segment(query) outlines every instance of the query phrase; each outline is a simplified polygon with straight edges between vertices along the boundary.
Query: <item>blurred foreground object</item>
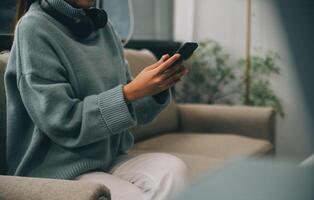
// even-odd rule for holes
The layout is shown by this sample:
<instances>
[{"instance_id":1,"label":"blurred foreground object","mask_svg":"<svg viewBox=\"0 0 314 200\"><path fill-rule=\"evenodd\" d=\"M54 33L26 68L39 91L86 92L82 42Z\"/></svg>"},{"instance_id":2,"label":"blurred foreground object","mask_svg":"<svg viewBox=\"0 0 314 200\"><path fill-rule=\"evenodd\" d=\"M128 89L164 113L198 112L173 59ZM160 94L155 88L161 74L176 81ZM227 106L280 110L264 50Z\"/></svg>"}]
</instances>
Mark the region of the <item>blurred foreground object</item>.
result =
<instances>
[{"instance_id":1,"label":"blurred foreground object","mask_svg":"<svg viewBox=\"0 0 314 200\"><path fill-rule=\"evenodd\" d=\"M242 161L236 161L231 163L205 179L196 184L183 194L179 200L202 199L225 200L305 200L314 200L314 167L308 167L300 168L295 164L263 160L244 160Z\"/></svg>"},{"instance_id":2,"label":"blurred foreground object","mask_svg":"<svg viewBox=\"0 0 314 200\"><path fill-rule=\"evenodd\" d=\"M307 149L309 155L314 152L314 85L314 81L313 77L314 71L313 65L314 67L314 28L313 24L314 14L314 0L301 0L297 1L293 0L277 0L279 1L274 1L277 5L282 18L283 23L287 32L288 37L292 52L296 63L296 67L295 71L297 72L303 91L305 98L306 106L308 110L310 117L309 121L311 126L311 130L305 134L307 143L305 149Z\"/></svg>"}]
</instances>

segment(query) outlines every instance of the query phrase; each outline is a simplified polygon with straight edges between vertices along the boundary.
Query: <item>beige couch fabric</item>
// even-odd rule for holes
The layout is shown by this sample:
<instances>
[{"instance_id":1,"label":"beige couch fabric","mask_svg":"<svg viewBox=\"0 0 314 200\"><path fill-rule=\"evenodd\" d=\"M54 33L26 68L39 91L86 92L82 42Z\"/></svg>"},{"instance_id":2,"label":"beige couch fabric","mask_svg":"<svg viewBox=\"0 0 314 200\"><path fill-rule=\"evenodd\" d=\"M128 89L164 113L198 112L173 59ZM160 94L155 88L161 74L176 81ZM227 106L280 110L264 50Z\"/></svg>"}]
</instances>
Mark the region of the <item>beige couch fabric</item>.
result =
<instances>
[{"instance_id":1,"label":"beige couch fabric","mask_svg":"<svg viewBox=\"0 0 314 200\"><path fill-rule=\"evenodd\" d=\"M262 107L236 106L215 105L195 104L178 104L179 126L179 130L185 132L194 132L217 133L231 133L239 135L262 139L267 140L274 144L275 120L275 113L272 108Z\"/></svg>"},{"instance_id":2,"label":"beige couch fabric","mask_svg":"<svg viewBox=\"0 0 314 200\"><path fill-rule=\"evenodd\" d=\"M204 156L212 158L224 160L232 158L239 156L256 156L263 155L271 150L272 146L270 143L264 140L255 139L242 136L238 136L233 134L210 134L188 133L184 134L180 133L173 133L171 134L164 135L143 141L135 144L134 148L141 150L153 150L165 152L171 152L182 153L192 155L197 155Z\"/></svg>"},{"instance_id":3,"label":"beige couch fabric","mask_svg":"<svg viewBox=\"0 0 314 200\"><path fill-rule=\"evenodd\" d=\"M54 179L32 178L19 177L13 176L0 176L0 199L11 200L45 200L43 199L55 200L110 200L110 195L109 190L103 185L94 183L79 181L56 180Z\"/></svg>"},{"instance_id":4,"label":"beige couch fabric","mask_svg":"<svg viewBox=\"0 0 314 200\"><path fill-rule=\"evenodd\" d=\"M133 134L136 142L156 136L157 136L163 133L171 132L175 132L177 129L177 117L176 106L175 102L171 102L168 107L164 110L151 122L149 124L133 127L129 129Z\"/></svg>"},{"instance_id":5,"label":"beige couch fabric","mask_svg":"<svg viewBox=\"0 0 314 200\"><path fill-rule=\"evenodd\" d=\"M177 157L184 161L187 166L188 176L190 181L193 182L205 175L207 175L218 169L225 164L225 161L223 160L207 157L206 156L192 155L182 153L172 152L166 152ZM134 156L146 153L157 152L161 152L163 151L150 150L131 149L128 153L133 156Z\"/></svg>"}]
</instances>

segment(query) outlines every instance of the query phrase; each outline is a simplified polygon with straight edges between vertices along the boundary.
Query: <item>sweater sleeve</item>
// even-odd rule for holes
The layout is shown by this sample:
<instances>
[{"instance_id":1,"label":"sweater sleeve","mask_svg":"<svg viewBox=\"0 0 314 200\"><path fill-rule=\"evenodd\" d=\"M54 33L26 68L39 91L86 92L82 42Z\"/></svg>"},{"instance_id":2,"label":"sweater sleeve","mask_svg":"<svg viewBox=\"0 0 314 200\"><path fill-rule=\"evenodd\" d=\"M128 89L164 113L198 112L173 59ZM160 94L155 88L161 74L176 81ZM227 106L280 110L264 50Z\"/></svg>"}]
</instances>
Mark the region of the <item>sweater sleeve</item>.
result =
<instances>
[{"instance_id":1,"label":"sweater sleeve","mask_svg":"<svg viewBox=\"0 0 314 200\"><path fill-rule=\"evenodd\" d=\"M170 103L172 94L171 96L170 88L166 90L161 92L155 95L142 98L132 102L129 106L130 110L133 110L138 124L145 124L150 122ZM124 56L123 52L123 48L121 44L121 40L119 36L113 27L110 20L108 24L111 30L118 49L119 49L121 55L121 59L125 60L126 72L127 83L131 82L133 80L133 76L131 74L128 63Z\"/></svg>"},{"instance_id":2,"label":"sweater sleeve","mask_svg":"<svg viewBox=\"0 0 314 200\"><path fill-rule=\"evenodd\" d=\"M24 105L31 118L41 131L49 137L54 142L64 147L73 148L82 146L97 142L113 134L117 134L126 129L137 124L136 120L130 112L123 96L122 83L113 88L98 94L87 96L83 99L79 98L73 89L67 75L67 71L63 66L56 52L47 39L47 37L43 37L38 32L30 34L29 29L24 26L20 26L23 30L23 37L19 34L21 30L16 30L17 44L17 48L18 88Z\"/></svg>"},{"instance_id":3,"label":"sweater sleeve","mask_svg":"<svg viewBox=\"0 0 314 200\"><path fill-rule=\"evenodd\" d=\"M172 97L170 88L155 95L145 97L132 102L135 112L138 124L146 124L152 121L163 109L167 107L170 102ZM126 63L126 71L127 83L131 82L134 78L131 74L127 61L125 61Z\"/></svg>"}]
</instances>

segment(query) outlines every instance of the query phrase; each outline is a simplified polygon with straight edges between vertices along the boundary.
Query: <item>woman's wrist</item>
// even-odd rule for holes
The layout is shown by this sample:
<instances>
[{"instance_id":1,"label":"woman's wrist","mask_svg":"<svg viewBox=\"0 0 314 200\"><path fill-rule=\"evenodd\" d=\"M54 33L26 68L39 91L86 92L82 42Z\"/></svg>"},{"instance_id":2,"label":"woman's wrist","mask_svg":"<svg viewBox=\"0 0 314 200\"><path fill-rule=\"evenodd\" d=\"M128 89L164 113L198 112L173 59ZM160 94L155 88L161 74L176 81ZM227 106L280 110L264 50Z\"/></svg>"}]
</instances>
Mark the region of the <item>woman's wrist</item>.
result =
<instances>
[{"instance_id":1,"label":"woman's wrist","mask_svg":"<svg viewBox=\"0 0 314 200\"><path fill-rule=\"evenodd\" d=\"M136 98L135 94L132 89L132 87L128 84L127 84L123 86L123 91L124 97L128 104L129 103L133 101L137 99Z\"/></svg>"}]
</instances>

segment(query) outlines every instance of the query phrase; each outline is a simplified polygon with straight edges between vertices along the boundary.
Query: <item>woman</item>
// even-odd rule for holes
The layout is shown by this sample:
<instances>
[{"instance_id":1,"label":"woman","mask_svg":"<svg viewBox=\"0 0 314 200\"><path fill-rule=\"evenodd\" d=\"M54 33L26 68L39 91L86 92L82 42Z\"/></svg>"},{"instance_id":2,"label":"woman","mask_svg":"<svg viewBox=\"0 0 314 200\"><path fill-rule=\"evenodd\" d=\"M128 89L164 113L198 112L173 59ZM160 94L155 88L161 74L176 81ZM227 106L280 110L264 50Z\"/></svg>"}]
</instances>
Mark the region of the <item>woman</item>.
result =
<instances>
[{"instance_id":1,"label":"woman","mask_svg":"<svg viewBox=\"0 0 314 200\"><path fill-rule=\"evenodd\" d=\"M184 163L174 156L158 153L145 154L134 157L127 156L126 152L133 144L133 138L128 128L135 125L148 123L155 118L157 114L169 104L171 96L169 88L178 82L187 72L184 66L178 65L170 67L181 55L170 56L165 55L156 63L147 67L135 78L131 77L127 64L124 60L121 43L110 23L103 23L106 19L105 13L100 10L90 9L95 0L19 0L17 17L18 21L15 32L15 38L5 76L5 81L7 96L7 147L8 171L11 175L92 181L104 184L110 189L113 199L170 199L182 189L186 183L186 172Z\"/></svg>"}]
</instances>

